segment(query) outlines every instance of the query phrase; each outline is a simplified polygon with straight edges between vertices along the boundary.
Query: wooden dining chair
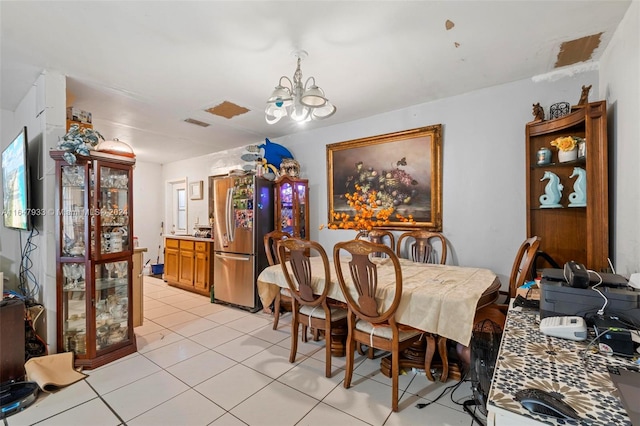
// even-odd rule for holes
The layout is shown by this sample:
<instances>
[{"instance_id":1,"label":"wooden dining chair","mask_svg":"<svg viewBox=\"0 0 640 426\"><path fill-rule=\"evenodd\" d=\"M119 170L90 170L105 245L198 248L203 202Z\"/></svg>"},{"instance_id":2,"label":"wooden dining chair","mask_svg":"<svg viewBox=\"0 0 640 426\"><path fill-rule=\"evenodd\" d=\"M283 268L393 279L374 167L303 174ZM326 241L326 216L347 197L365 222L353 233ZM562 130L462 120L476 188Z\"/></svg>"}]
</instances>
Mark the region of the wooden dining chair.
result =
<instances>
[{"instance_id":1,"label":"wooden dining chair","mask_svg":"<svg viewBox=\"0 0 640 426\"><path fill-rule=\"evenodd\" d=\"M386 245L393 249L395 248L395 237L393 233L389 231L375 229L370 231L361 231L357 233L355 239L364 239L369 241L373 243L382 244Z\"/></svg>"},{"instance_id":2,"label":"wooden dining chair","mask_svg":"<svg viewBox=\"0 0 640 426\"><path fill-rule=\"evenodd\" d=\"M370 231L361 231L357 233L355 239L361 240L359 239L367 240L373 243L388 245L392 250L395 249L395 237L393 233L389 231L375 229ZM368 347L367 356L370 359L374 359L375 355L374 348ZM364 355L364 350L361 343L357 343L357 350L359 354ZM384 257L386 256L379 252L374 254L375 257Z\"/></svg>"},{"instance_id":3,"label":"wooden dining chair","mask_svg":"<svg viewBox=\"0 0 640 426\"><path fill-rule=\"evenodd\" d=\"M353 240L339 243L334 246L334 261L338 282L348 306L348 332L346 348L346 367L344 387L349 389L353 375L355 346L357 342L390 352L392 359L391 375L392 381L392 411L398 411L398 382L400 353L422 337L422 331L396 323L395 315L401 300L403 286L401 266L397 257L391 248L361 240ZM381 250L390 260L395 272L395 288L386 290L393 292L393 300L389 306L384 306L376 296L378 292L378 262L372 262L372 255ZM348 263L348 275L346 276L340 261L343 254L349 254L351 258Z\"/></svg>"},{"instance_id":4,"label":"wooden dining chair","mask_svg":"<svg viewBox=\"0 0 640 426\"><path fill-rule=\"evenodd\" d=\"M511 298L515 297L517 288L523 285L528 277L532 278L532 269L534 264L534 260L541 243L541 237L537 236L532 236L524 241L520 246L516 254L509 279L509 285L507 291L500 291L500 295L505 297L505 301L500 306L503 311L508 310L508 305Z\"/></svg>"},{"instance_id":5,"label":"wooden dining chair","mask_svg":"<svg viewBox=\"0 0 640 426\"><path fill-rule=\"evenodd\" d=\"M289 363L295 362L297 350L299 325L303 325L302 340L307 342L307 327L317 331L324 331L325 343L325 377L331 377L331 337L332 329L336 327L346 328L347 309L329 305L327 297L331 275L328 257L322 246L316 242L297 238L289 238L280 242L278 252L283 273L287 282L292 299L291 343ZM319 256L322 260L322 271L312 271L310 256ZM325 285L319 294L314 293L315 289L312 287L315 277L323 277ZM281 260L288 256L288 262Z\"/></svg>"},{"instance_id":6,"label":"wooden dining chair","mask_svg":"<svg viewBox=\"0 0 640 426\"><path fill-rule=\"evenodd\" d=\"M418 263L433 263L446 264L447 250L447 241L442 233L424 230L414 230L402 233L398 239L396 250L397 256L406 258ZM448 352L447 347L448 343L448 339L441 336L433 336L437 341L438 352L442 363L442 373L439 379L444 383L448 378L449 371ZM430 363L428 364L426 372L431 369ZM438 247L441 255L438 257Z\"/></svg>"},{"instance_id":7,"label":"wooden dining chair","mask_svg":"<svg viewBox=\"0 0 640 426\"><path fill-rule=\"evenodd\" d=\"M289 233L277 230L274 230L264 235L264 244L267 260L270 266L275 265L279 262L277 246L278 242L291 237ZM274 316L273 325L273 331L278 328L280 313L284 308L291 308L291 297L288 290L282 288L278 292L274 301L274 307L273 312Z\"/></svg>"},{"instance_id":8,"label":"wooden dining chair","mask_svg":"<svg viewBox=\"0 0 640 426\"><path fill-rule=\"evenodd\" d=\"M396 251L397 256L406 258L415 262L426 263L436 263L445 264L447 255L447 241L443 234L436 232L421 230L415 230L402 233L398 239ZM438 260L437 251L438 246L440 249L440 255Z\"/></svg>"}]
</instances>

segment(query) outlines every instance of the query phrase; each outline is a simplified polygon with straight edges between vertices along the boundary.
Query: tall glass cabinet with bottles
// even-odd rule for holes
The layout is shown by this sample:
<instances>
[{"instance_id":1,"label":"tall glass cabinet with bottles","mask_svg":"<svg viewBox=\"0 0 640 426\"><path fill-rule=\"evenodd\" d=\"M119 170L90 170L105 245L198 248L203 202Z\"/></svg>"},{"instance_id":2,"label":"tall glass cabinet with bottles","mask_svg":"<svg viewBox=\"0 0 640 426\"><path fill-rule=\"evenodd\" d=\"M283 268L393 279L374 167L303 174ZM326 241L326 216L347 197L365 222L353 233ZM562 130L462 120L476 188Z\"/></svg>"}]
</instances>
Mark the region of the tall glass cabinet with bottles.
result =
<instances>
[{"instance_id":1,"label":"tall glass cabinet with bottles","mask_svg":"<svg viewBox=\"0 0 640 426\"><path fill-rule=\"evenodd\" d=\"M75 366L90 369L98 367L136 351L136 343L133 327L132 304L133 220L132 171L136 160L130 157L93 151L87 156L77 156L77 162L72 165L66 162L61 151L51 151L50 155L55 161L56 185L56 236L57 332L58 352L74 351Z\"/></svg>"},{"instance_id":2,"label":"tall glass cabinet with bottles","mask_svg":"<svg viewBox=\"0 0 640 426\"><path fill-rule=\"evenodd\" d=\"M275 228L280 231L286 232L295 237L305 239L309 239L309 219L308 200L309 196L308 180L295 178L285 175L277 179L275 183Z\"/></svg>"}]
</instances>

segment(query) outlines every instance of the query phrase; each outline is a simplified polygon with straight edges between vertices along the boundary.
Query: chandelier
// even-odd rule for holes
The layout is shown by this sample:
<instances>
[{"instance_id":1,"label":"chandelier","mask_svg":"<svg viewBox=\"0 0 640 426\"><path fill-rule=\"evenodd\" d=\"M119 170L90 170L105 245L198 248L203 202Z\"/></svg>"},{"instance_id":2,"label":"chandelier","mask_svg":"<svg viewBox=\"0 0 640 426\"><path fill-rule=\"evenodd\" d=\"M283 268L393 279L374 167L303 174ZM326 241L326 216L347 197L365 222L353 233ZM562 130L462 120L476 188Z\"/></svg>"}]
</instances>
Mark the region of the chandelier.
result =
<instances>
[{"instance_id":1,"label":"chandelier","mask_svg":"<svg viewBox=\"0 0 640 426\"><path fill-rule=\"evenodd\" d=\"M267 105L265 109L265 118L268 124L275 124L283 117L288 116L295 121L300 123L312 120L318 120L327 118L333 115L336 111L336 107L328 101L323 90L317 86L314 77L309 77L303 87L302 80L302 73L300 67L301 60L307 57L307 52L303 50L292 53L297 57L297 67L293 78L293 82L286 76L281 77L277 86L267 101Z\"/></svg>"}]
</instances>

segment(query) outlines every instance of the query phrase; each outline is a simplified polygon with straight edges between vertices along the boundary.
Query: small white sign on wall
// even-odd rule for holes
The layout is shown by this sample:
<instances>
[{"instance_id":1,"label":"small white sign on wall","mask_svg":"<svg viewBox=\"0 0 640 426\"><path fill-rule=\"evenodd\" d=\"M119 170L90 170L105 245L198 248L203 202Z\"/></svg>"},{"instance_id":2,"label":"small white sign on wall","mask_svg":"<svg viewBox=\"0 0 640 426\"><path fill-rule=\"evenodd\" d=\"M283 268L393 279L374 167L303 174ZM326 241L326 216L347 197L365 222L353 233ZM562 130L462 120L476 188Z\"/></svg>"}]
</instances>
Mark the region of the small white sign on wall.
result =
<instances>
[{"instance_id":1,"label":"small white sign on wall","mask_svg":"<svg viewBox=\"0 0 640 426\"><path fill-rule=\"evenodd\" d=\"M203 199L203 181L201 180L199 181L189 183L189 195L191 200L199 200Z\"/></svg>"}]
</instances>

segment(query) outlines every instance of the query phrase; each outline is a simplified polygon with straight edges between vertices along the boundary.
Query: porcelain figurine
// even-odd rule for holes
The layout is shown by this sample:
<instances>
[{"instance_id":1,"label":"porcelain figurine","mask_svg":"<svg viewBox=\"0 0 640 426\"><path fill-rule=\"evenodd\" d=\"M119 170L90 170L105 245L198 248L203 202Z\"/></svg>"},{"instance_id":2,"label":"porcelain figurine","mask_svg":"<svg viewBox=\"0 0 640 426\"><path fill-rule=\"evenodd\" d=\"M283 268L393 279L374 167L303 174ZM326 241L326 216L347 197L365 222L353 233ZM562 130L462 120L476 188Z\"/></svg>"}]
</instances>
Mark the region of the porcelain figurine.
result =
<instances>
[{"instance_id":1,"label":"porcelain figurine","mask_svg":"<svg viewBox=\"0 0 640 426\"><path fill-rule=\"evenodd\" d=\"M569 195L569 203L568 207L582 207L586 206L586 171L579 167L574 167L573 172L570 176L571 179L577 176L577 178L573 185L574 192Z\"/></svg>"},{"instance_id":2,"label":"porcelain figurine","mask_svg":"<svg viewBox=\"0 0 640 426\"><path fill-rule=\"evenodd\" d=\"M560 182L559 177L555 174L549 171L545 171L544 176L539 180L543 181L548 179L549 181L545 188L545 194L541 195L539 198L541 204L539 208L560 208L563 206L558 202L560 202L562 195L563 186Z\"/></svg>"}]
</instances>

